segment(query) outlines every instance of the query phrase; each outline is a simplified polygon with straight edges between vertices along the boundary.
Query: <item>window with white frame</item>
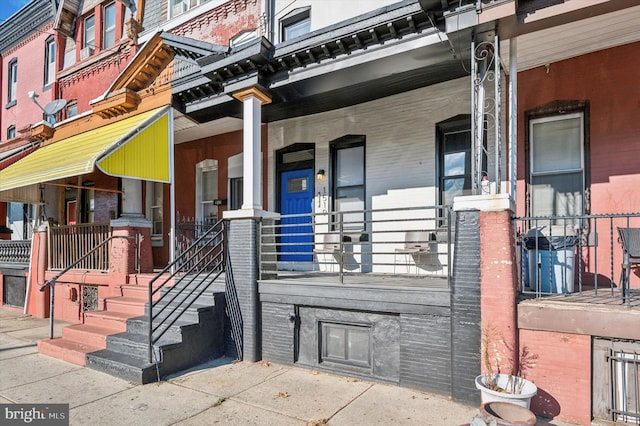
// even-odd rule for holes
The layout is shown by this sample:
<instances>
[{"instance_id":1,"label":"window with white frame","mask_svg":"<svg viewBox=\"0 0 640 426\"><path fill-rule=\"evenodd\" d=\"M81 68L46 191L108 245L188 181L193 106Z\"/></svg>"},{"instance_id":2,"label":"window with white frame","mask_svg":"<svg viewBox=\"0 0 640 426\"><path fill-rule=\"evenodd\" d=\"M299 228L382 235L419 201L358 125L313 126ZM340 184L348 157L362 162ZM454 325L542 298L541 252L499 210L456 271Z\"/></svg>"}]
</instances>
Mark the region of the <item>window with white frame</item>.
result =
<instances>
[{"instance_id":1,"label":"window with white frame","mask_svg":"<svg viewBox=\"0 0 640 426\"><path fill-rule=\"evenodd\" d=\"M201 4L207 3L210 0L169 0L168 5L168 18L172 18L180 15L181 14L186 12L192 8Z\"/></svg>"},{"instance_id":2,"label":"window with white frame","mask_svg":"<svg viewBox=\"0 0 640 426\"><path fill-rule=\"evenodd\" d=\"M8 96L7 100L9 104L15 103L16 99L17 89L17 81L18 63L16 57L9 62L8 67Z\"/></svg>"},{"instance_id":3,"label":"window with white frame","mask_svg":"<svg viewBox=\"0 0 640 426\"><path fill-rule=\"evenodd\" d=\"M341 212L341 216L336 216L334 220L343 222L343 229L362 231L365 227L364 219L365 199L365 136L346 136L337 140L332 141L330 145L332 165L332 192L334 203L333 208L335 212Z\"/></svg>"},{"instance_id":4,"label":"window with white frame","mask_svg":"<svg viewBox=\"0 0 640 426\"><path fill-rule=\"evenodd\" d=\"M286 15L280 20L281 34L281 41L289 40L309 33L311 29L310 7L305 7L296 9Z\"/></svg>"},{"instance_id":5,"label":"window with white frame","mask_svg":"<svg viewBox=\"0 0 640 426\"><path fill-rule=\"evenodd\" d=\"M530 153L529 163L530 175L531 216L557 216L582 215L585 211L585 202L584 198L585 188L584 141L584 113L580 112L531 119L529 123Z\"/></svg>"},{"instance_id":6,"label":"window with white frame","mask_svg":"<svg viewBox=\"0 0 640 426\"><path fill-rule=\"evenodd\" d=\"M217 220L217 205L214 203L218 196L218 160L208 159L197 164L196 169L196 219L200 221L213 221Z\"/></svg>"},{"instance_id":7,"label":"window with white frame","mask_svg":"<svg viewBox=\"0 0 640 426\"><path fill-rule=\"evenodd\" d=\"M95 46L95 15L90 15L84 19L83 45L82 45L86 56L90 56L94 52Z\"/></svg>"},{"instance_id":8,"label":"window with white frame","mask_svg":"<svg viewBox=\"0 0 640 426\"><path fill-rule=\"evenodd\" d=\"M10 125L7 129L7 141L16 137L16 129L15 125Z\"/></svg>"},{"instance_id":9,"label":"window with white frame","mask_svg":"<svg viewBox=\"0 0 640 426\"><path fill-rule=\"evenodd\" d=\"M54 82L56 74L56 45L53 36L46 39L45 46L45 72L44 85L48 86Z\"/></svg>"},{"instance_id":10,"label":"window with white frame","mask_svg":"<svg viewBox=\"0 0 640 426\"><path fill-rule=\"evenodd\" d=\"M104 7L103 14L103 20L102 24L103 30L103 49L106 49L114 45L116 40L116 3L112 3Z\"/></svg>"},{"instance_id":11,"label":"window with white frame","mask_svg":"<svg viewBox=\"0 0 640 426\"><path fill-rule=\"evenodd\" d=\"M147 218L152 222L151 235L152 244L155 246L161 245L163 240L163 194L164 186L162 182L147 182L146 189L146 202Z\"/></svg>"}]
</instances>

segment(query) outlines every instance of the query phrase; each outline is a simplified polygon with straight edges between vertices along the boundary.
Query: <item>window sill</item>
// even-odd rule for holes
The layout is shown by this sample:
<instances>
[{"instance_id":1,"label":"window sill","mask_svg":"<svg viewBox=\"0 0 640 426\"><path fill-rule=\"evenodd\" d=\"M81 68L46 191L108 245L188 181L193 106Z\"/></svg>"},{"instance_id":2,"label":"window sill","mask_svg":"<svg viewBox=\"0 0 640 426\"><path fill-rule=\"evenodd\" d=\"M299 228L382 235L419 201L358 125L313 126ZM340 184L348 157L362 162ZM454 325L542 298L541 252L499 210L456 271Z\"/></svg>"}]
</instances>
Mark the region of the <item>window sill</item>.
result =
<instances>
[{"instance_id":1,"label":"window sill","mask_svg":"<svg viewBox=\"0 0 640 426\"><path fill-rule=\"evenodd\" d=\"M13 100L9 102L5 105L5 109L8 109L12 107L17 104L17 101L15 100Z\"/></svg>"}]
</instances>

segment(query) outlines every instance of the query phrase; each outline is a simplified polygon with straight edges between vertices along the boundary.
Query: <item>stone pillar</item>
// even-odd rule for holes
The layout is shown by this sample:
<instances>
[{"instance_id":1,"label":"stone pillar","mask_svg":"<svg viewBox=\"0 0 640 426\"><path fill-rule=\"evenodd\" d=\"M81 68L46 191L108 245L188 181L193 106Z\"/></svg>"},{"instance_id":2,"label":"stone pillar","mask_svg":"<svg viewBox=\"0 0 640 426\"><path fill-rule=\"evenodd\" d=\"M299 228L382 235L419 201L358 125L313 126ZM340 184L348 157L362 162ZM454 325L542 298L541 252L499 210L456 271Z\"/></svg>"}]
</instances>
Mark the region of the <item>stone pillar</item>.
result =
<instances>
[{"instance_id":1,"label":"stone pillar","mask_svg":"<svg viewBox=\"0 0 640 426\"><path fill-rule=\"evenodd\" d=\"M143 218L127 217L122 217L111 221L113 239L111 244L109 274L109 286L117 286L129 283L129 275L139 272L144 273L153 272L153 266L151 240L150 236L151 230L151 222Z\"/></svg>"},{"instance_id":2,"label":"stone pillar","mask_svg":"<svg viewBox=\"0 0 640 426\"><path fill-rule=\"evenodd\" d=\"M517 277L515 259L515 250L512 219L514 208L514 200L507 194L457 197L454 202L455 211L475 210L479 211L480 283L480 301L482 335L488 337L488 342L483 338L481 354L481 371L486 373L488 361L496 373L498 366L501 373L517 372L518 362L517 319L516 315ZM484 343L488 343L488 347L484 351ZM490 359L484 358L487 353Z\"/></svg>"},{"instance_id":3,"label":"stone pillar","mask_svg":"<svg viewBox=\"0 0 640 426\"><path fill-rule=\"evenodd\" d=\"M233 94L235 98L243 102L243 200L242 209L262 210L262 178L261 155L261 106L271 102L271 98L256 86Z\"/></svg>"},{"instance_id":4,"label":"stone pillar","mask_svg":"<svg viewBox=\"0 0 640 426\"><path fill-rule=\"evenodd\" d=\"M49 297L50 287L46 287L44 291L40 291L40 287L45 281L45 274L47 267L48 256L47 249L47 233L46 228L41 227L34 231L32 241L33 246L32 249L33 256L31 260L31 276L27 284L29 287L27 304L27 313L39 318L49 318Z\"/></svg>"},{"instance_id":5,"label":"stone pillar","mask_svg":"<svg viewBox=\"0 0 640 426\"><path fill-rule=\"evenodd\" d=\"M236 346L242 359L252 362L261 360L261 349L260 332L261 328L259 308L258 281L258 246L257 233L259 224L255 218L233 220L229 221L229 230L227 234L229 254L227 268L227 286L226 290L227 302L231 318L233 337L241 341L236 341ZM239 310L239 317L234 318L230 313Z\"/></svg>"},{"instance_id":6,"label":"stone pillar","mask_svg":"<svg viewBox=\"0 0 640 426\"><path fill-rule=\"evenodd\" d=\"M452 337L451 348L451 396L456 401L476 405L480 405L480 395L475 386L475 377L480 374L480 362L479 358L481 337L480 320L481 322L480 301L481 290L480 284L480 213L476 210L462 210L457 211L452 222L452 230L455 230L453 265L451 285L451 333Z\"/></svg>"},{"instance_id":7,"label":"stone pillar","mask_svg":"<svg viewBox=\"0 0 640 426\"><path fill-rule=\"evenodd\" d=\"M231 333L236 345L237 354L241 359L253 362L262 359L261 340L262 329L258 282L259 276L260 236L260 224L262 220L269 220L278 216L274 213L252 210L233 210L223 212L223 217L230 220L226 235L228 251L228 262L226 266L226 307L231 325Z\"/></svg>"}]
</instances>

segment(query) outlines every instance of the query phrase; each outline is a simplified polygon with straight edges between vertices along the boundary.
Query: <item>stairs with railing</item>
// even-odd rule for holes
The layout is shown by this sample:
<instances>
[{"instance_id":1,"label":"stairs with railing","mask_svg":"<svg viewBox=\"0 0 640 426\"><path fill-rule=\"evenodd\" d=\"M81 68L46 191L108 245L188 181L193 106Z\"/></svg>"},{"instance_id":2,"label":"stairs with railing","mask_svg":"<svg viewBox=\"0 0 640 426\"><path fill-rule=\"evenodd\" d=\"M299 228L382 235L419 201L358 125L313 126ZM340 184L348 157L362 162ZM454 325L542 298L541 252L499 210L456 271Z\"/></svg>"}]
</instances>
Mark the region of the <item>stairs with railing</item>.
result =
<instances>
[{"instance_id":1,"label":"stairs with railing","mask_svg":"<svg viewBox=\"0 0 640 426\"><path fill-rule=\"evenodd\" d=\"M220 222L197 240L172 263L157 275L139 275L137 285L122 285L122 296L105 299L105 310L85 313L85 323L62 328L62 338L42 340L38 346L40 352L111 374L136 383L149 383L224 354L224 312L225 300L223 292L214 292L213 288L224 288L224 224Z\"/></svg>"}]
</instances>

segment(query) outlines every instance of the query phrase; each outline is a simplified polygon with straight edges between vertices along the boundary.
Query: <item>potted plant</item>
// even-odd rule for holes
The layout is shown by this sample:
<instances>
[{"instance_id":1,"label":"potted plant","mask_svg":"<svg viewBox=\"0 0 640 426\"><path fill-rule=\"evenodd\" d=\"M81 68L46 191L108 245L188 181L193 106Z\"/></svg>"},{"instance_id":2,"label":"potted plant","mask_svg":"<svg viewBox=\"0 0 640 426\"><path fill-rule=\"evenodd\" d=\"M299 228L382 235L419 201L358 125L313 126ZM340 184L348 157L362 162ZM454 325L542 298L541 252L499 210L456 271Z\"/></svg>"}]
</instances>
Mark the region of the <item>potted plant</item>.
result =
<instances>
[{"instance_id":1,"label":"potted plant","mask_svg":"<svg viewBox=\"0 0 640 426\"><path fill-rule=\"evenodd\" d=\"M501 365L501 356L495 345L495 329L491 327L483 327L482 334L482 353L486 373L477 376L475 382L476 388L480 390L483 404L496 401L512 403L526 408L530 407L531 398L537 394L537 385L525 378L526 371L534 366L538 357L530 352L526 346L521 349L518 360L508 359L505 365ZM512 353L511 349L504 339L500 339L503 345Z\"/></svg>"}]
</instances>

